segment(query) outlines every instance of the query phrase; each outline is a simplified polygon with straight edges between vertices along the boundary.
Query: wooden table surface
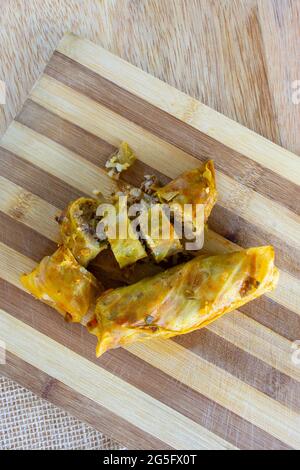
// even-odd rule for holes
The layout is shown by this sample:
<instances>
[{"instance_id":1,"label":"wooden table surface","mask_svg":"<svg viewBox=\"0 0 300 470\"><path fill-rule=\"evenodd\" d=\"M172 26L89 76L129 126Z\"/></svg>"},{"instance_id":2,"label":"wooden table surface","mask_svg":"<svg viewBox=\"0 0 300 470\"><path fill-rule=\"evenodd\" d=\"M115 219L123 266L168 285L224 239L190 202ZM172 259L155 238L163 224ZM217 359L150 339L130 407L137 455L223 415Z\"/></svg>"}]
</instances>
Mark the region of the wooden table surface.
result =
<instances>
[{"instance_id":1,"label":"wooden table surface","mask_svg":"<svg viewBox=\"0 0 300 470\"><path fill-rule=\"evenodd\" d=\"M7 105L0 108L0 132L4 130L9 122L20 109L28 93L45 66L63 33L69 31L88 38L114 53L270 139L295 153L300 154L300 104L293 104L293 82L300 79L300 0L63 0L1 0L0 33L0 78L7 84Z\"/></svg>"}]
</instances>

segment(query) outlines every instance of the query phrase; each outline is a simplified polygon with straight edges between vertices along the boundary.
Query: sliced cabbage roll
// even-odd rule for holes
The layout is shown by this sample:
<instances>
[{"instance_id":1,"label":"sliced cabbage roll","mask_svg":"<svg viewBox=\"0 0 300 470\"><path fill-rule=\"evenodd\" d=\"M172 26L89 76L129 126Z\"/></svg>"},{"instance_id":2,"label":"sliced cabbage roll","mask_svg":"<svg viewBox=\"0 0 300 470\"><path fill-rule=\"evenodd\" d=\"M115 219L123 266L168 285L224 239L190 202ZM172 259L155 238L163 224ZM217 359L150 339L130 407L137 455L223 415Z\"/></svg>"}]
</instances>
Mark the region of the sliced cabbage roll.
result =
<instances>
[{"instance_id":1,"label":"sliced cabbage roll","mask_svg":"<svg viewBox=\"0 0 300 470\"><path fill-rule=\"evenodd\" d=\"M179 239L176 234L173 226L170 222L161 204L155 204L148 209L143 211L139 217L140 232L142 237L149 249L155 261L158 263L171 256L182 251L183 249Z\"/></svg>"},{"instance_id":2,"label":"sliced cabbage roll","mask_svg":"<svg viewBox=\"0 0 300 470\"><path fill-rule=\"evenodd\" d=\"M86 267L90 261L96 257L100 251L107 247L107 242L104 240L99 240L96 235L96 225L97 227L96 211L99 203L96 199L82 197L70 203L66 210L58 220L60 224L61 235L64 246L68 247L81 265Z\"/></svg>"},{"instance_id":3,"label":"sliced cabbage roll","mask_svg":"<svg viewBox=\"0 0 300 470\"><path fill-rule=\"evenodd\" d=\"M198 168L185 172L175 179L173 180L163 187L157 189L156 194L161 202L167 203L173 206L178 205L183 208L184 204L193 204L193 214L195 217L195 205L200 204L204 205L204 218L206 222L216 201L217 196L214 165L212 159L202 164L199 168Z\"/></svg>"},{"instance_id":4,"label":"sliced cabbage roll","mask_svg":"<svg viewBox=\"0 0 300 470\"><path fill-rule=\"evenodd\" d=\"M87 313L94 308L96 298L103 290L101 285L91 273L78 263L69 249L62 246L51 256L46 256L31 273L22 275L21 282L26 289L38 299L51 306L64 316L66 320L73 322L81 322Z\"/></svg>"},{"instance_id":5,"label":"sliced cabbage roll","mask_svg":"<svg viewBox=\"0 0 300 470\"><path fill-rule=\"evenodd\" d=\"M115 204L116 213L107 214L106 221L107 226L111 229L114 224L115 228L115 232L112 236L108 230L107 233L107 237L112 251L121 269L125 267L133 264L137 261L148 256L136 232L133 228L127 212L127 206L120 203Z\"/></svg>"},{"instance_id":6,"label":"sliced cabbage roll","mask_svg":"<svg viewBox=\"0 0 300 470\"><path fill-rule=\"evenodd\" d=\"M246 249L238 252L213 256L199 256L184 264L179 265L153 277L145 279L133 285L119 288L105 292L98 298L95 313L95 318L88 323L89 331L98 337L98 343L96 353L98 357L108 349L155 337L167 338L177 335L187 333L207 325L224 314L239 307L249 301L274 288L278 277L278 272L274 265L274 251L271 246Z\"/></svg>"}]
</instances>

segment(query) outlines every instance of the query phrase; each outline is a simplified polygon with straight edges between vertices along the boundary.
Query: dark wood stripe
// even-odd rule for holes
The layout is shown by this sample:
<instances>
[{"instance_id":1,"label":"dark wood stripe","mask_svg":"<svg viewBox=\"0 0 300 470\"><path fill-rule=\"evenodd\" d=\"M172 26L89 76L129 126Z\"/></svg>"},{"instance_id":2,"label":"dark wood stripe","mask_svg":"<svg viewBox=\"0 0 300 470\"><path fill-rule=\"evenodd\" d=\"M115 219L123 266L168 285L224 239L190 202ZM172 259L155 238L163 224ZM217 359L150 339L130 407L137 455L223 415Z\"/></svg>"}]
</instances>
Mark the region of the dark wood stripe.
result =
<instances>
[{"instance_id":1,"label":"dark wood stripe","mask_svg":"<svg viewBox=\"0 0 300 470\"><path fill-rule=\"evenodd\" d=\"M288 446L257 427L209 399L187 387L171 377L123 349L116 349L107 353L98 361L95 357L95 339L81 325L65 323L61 316L47 306L35 300L28 294L20 290L0 278L0 306L8 313L89 360L95 363L163 403L196 422L238 447L248 449L286 449ZM22 305L28 306L25 310ZM126 426L123 430L126 434Z\"/></svg>"},{"instance_id":2,"label":"dark wood stripe","mask_svg":"<svg viewBox=\"0 0 300 470\"><path fill-rule=\"evenodd\" d=\"M57 246L54 242L46 238L29 227L25 226L22 222L14 219L0 211L0 224L1 228L0 233L0 241L26 256L37 262L38 262L45 256L53 253Z\"/></svg>"},{"instance_id":3,"label":"dark wood stripe","mask_svg":"<svg viewBox=\"0 0 300 470\"><path fill-rule=\"evenodd\" d=\"M244 185L274 200L300 214L299 190L298 186L223 144L156 107L99 75L91 70L60 53L55 52L46 68L45 73L87 96L135 123L190 154L198 158L202 161L208 158L215 159L216 168L231 177L238 180Z\"/></svg>"},{"instance_id":4,"label":"dark wood stripe","mask_svg":"<svg viewBox=\"0 0 300 470\"><path fill-rule=\"evenodd\" d=\"M288 245L285 241L280 239L270 232L266 232L262 229L247 221L233 212L217 204L216 204L213 209L208 221L208 224L211 229L225 238L245 248L253 246L273 245L276 253L276 264L279 268L288 272L296 277L300 277L300 251L295 248Z\"/></svg>"},{"instance_id":5,"label":"dark wood stripe","mask_svg":"<svg viewBox=\"0 0 300 470\"><path fill-rule=\"evenodd\" d=\"M269 298L263 295L262 297L239 308L240 311L251 318L280 335L293 342L299 338L300 326L300 315L293 312Z\"/></svg>"},{"instance_id":6,"label":"dark wood stripe","mask_svg":"<svg viewBox=\"0 0 300 470\"><path fill-rule=\"evenodd\" d=\"M0 146L0 174L7 179L38 196L61 210L66 207L70 201L84 195L81 191L77 190L61 180L8 151Z\"/></svg>"},{"instance_id":7,"label":"dark wood stripe","mask_svg":"<svg viewBox=\"0 0 300 470\"><path fill-rule=\"evenodd\" d=\"M16 120L26 126L47 137L57 143L82 156L93 164L103 167L107 159L116 149L116 148L93 134L88 132L76 125L56 115L50 111L29 99L28 98L23 107Z\"/></svg>"},{"instance_id":8,"label":"dark wood stripe","mask_svg":"<svg viewBox=\"0 0 300 470\"><path fill-rule=\"evenodd\" d=\"M6 364L0 366L0 373L13 380L42 398L65 410L78 419L83 421L107 436L111 437L130 449L170 449L170 447L158 439L143 431L123 419L112 412L73 390L61 382L55 379L9 352L6 352Z\"/></svg>"},{"instance_id":9,"label":"dark wood stripe","mask_svg":"<svg viewBox=\"0 0 300 470\"><path fill-rule=\"evenodd\" d=\"M205 328L187 335L179 336L173 339L175 342L192 351L204 359L214 364L273 399L298 412L300 411L300 382L299 382L269 365L263 361L255 357Z\"/></svg>"},{"instance_id":10,"label":"dark wood stripe","mask_svg":"<svg viewBox=\"0 0 300 470\"><path fill-rule=\"evenodd\" d=\"M81 156L98 167L104 168L106 162L109 157L116 149L116 148L100 138L76 125L56 115L47 109L29 99L25 103L19 115L15 120L28 127ZM122 179L128 183L134 185L138 185L142 182L144 174L155 174L164 185L171 179L139 160L137 160L133 166L122 175Z\"/></svg>"},{"instance_id":11,"label":"dark wood stripe","mask_svg":"<svg viewBox=\"0 0 300 470\"><path fill-rule=\"evenodd\" d=\"M79 127L57 116L34 102L27 100L23 109L17 119L21 123L52 140L75 152L92 163L103 168L108 157L113 152L114 148L99 138ZM209 225L218 233L244 247L268 244L273 244L276 249L278 267L287 271L296 276L300 275L300 254L295 256L295 249L291 249L284 241L279 239L271 233L266 233L261 229L246 221L232 212L222 207L217 204L212 213L209 220ZM122 175L122 180L134 185L139 185L145 174L155 174L164 185L171 179L149 166L138 160L129 170ZM63 134L60 129L64 130Z\"/></svg>"}]
</instances>

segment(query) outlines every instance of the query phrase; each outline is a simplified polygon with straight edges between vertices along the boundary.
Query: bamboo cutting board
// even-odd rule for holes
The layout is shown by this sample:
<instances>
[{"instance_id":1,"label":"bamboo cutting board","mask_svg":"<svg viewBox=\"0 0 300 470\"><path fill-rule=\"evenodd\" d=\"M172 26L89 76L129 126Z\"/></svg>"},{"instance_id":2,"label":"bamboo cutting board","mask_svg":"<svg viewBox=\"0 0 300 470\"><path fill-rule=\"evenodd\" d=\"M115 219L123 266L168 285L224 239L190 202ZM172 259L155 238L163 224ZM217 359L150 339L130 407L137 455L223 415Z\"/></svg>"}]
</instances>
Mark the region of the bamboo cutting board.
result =
<instances>
[{"instance_id":1,"label":"bamboo cutting board","mask_svg":"<svg viewBox=\"0 0 300 470\"><path fill-rule=\"evenodd\" d=\"M300 171L299 158L86 40L66 34L17 118L9 127L1 142L0 198L0 281L1 285L0 338L7 345L6 363L0 371L131 448L156 449L275 449L300 448L300 365L292 342L300 338L299 253L299 191ZM121 140L127 140L139 157L139 162L126 174L126 181L136 184L145 173L156 173L163 182L211 157L216 163L219 200L210 218L210 231L207 245L212 252L222 252L253 245L274 244L281 275L276 291L228 315L201 331L166 341L154 341L108 352L98 360L94 359L95 339L79 325L66 324L60 316L22 290L18 275L31 269L41 257L54 251L59 233L53 216L72 199L97 189L110 193L113 184L103 170L105 161Z\"/></svg>"}]
</instances>

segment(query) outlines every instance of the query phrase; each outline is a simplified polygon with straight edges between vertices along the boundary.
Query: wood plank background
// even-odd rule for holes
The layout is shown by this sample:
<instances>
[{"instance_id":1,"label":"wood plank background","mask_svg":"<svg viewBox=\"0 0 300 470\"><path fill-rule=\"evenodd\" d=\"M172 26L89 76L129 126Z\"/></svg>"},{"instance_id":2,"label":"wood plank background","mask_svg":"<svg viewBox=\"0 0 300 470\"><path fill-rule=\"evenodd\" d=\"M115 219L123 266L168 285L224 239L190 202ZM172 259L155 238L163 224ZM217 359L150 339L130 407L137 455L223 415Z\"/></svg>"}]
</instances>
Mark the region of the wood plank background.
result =
<instances>
[{"instance_id":1,"label":"wood plank background","mask_svg":"<svg viewBox=\"0 0 300 470\"><path fill-rule=\"evenodd\" d=\"M1 143L0 270L1 333L9 350L8 361L3 371L28 387L130 447L156 448L300 448L300 368L291 362L292 342L300 336L299 285L299 158L261 138L185 95L147 75L90 43L68 36L59 47L14 123L10 126ZM165 181L209 156L215 158L220 198L211 218L207 249L219 252L262 243L274 243L281 272L280 284L275 292L222 319L203 331L165 342L154 342L108 353L98 362L94 356L95 340L78 325L67 325L50 309L35 301L22 290L18 279L19 273L29 269L44 255L54 249L58 234L52 216L72 198L99 188L109 191L112 183L100 169L113 148L125 137L140 156L140 162L125 178L135 184L145 171L154 171ZM238 47L243 60L237 61L237 51L226 59L237 63L232 81L217 83L218 92L213 91L214 68L197 66L193 72L193 57L186 58L181 48L179 31L168 24L168 44L177 38L173 45L176 67L163 70L167 78L185 77L183 86L203 86L204 102L232 92L226 114L242 113L238 117L241 122L250 118L249 126L278 142L288 139L290 149L297 141L296 122L290 117L300 109L296 105L284 107L293 127L284 133L277 113L276 92L271 90L266 56L257 57L257 33L252 18L263 18L263 2L204 2L206 11L199 8L199 2L188 2L202 18L202 25L216 27L208 20L211 10L228 34L228 40L234 49L237 39L253 44L251 55L244 42ZM137 18L145 13L145 2L101 2L102 14L116 14L121 3L129 35L135 39ZM127 44L133 54L152 51L153 57L148 63L155 68L165 49L144 40L144 50L140 41ZM280 30L287 48L291 44L283 31L288 23L289 36L295 15L280 17L283 2L269 2ZM195 17L183 1L173 2L174 15L181 13L185 25L193 23ZM147 13L156 32L155 16L167 11L164 2L147 2ZM243 11L251 27L238 33L241 23L226 14L229 6L231 14ZM14 111L10 87L4 119L8 122ZM175 69L181 60L190 65L191 78L187 80L185 66ZM124 32L119 24L111 33L116 42ZM21 87L29 86L36 69L25 75L29 81ZM186 43L190 51L192 46L191 28ZM253 94L250 104L244 97L247 90ZM242 69L246 80L238 82L238 74ZM96 2L84 2L94 8L100 8ZM262 51L268 43L266 37L260 44ZM285 75L285 91L291 92ZM205 60L196 50L196 60ZM285 2L285 12L292 6Z\"/></svg>"},{"instance_id":2,"label":"wood plank background","mask_svg":"<svg viewBox=\"0 0 300 470\"><path fill-rule=\"evenodd\" d=\"M0 78L7 84L7 104L4 108L0 106L0 132L4 130L10 121L20 109L34 83L44 68L64 32L70 31L87 38L128 61L264 136L300 155L300 106L292 103L292 82L300 80L299 49L300 0L83 0L1 0L0 31L1 54L0 59Z\"/></svg>"}]
</instances>

